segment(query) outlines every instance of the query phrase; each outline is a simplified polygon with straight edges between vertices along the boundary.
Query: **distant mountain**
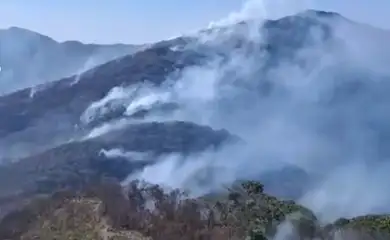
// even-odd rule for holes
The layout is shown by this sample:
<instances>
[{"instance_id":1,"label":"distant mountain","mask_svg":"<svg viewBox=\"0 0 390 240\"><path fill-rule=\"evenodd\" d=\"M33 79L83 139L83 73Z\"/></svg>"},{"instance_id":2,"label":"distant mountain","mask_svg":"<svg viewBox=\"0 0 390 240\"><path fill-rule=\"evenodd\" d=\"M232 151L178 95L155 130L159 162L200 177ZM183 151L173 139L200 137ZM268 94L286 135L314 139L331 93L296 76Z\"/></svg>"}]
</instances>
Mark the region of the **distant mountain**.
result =
<instances>
[{"instance_id":1,"label":"distant mountain","mask_svg":"<svg viewBox=\"0 0 390 240\"><path fill-rule=\"evenodd\" d=\"M340 176L334 170L344 166L348 170L357 158L380 173L376 166L390 157L390 116L386 110L390 103L390 72L388 68L390 49L386 44L390 39L390 32L351 21L335 13L316 11L306 11L298 14L260 23L248 21L202 31L196 34L160 42L117 59L107 62L83 72L0 96L0 160L6 165L0 167L0 196L23 193L27 194L46 193L61 187L76 187L109 176L121 181L136 169L147 169L147 180L166 181L174 185L187 184L194 189L200 186L211 186L242 179L260 179L268 185L265 190L280 196L298 198L329 178L337 183L351 183L341 173L340 180L331 178ZM41 45L50 47L49 55L57 51L69 53L74 51L80 64L72 68L75 74L86 58L100 49L119 49L127 46L107 46L85 45L75 42L57 43L49 38L36 34L29 36ZM65 62L50 60L42 69L63 69ZM29 69L28 62L16 58L11 61L21 68ZM34 56L33 48L21 48L20 56ZM147 154L152 152L152 158L134 159L128 154ZM326 194L319 192L319 196L341 195L350 202L341 192ZM15 36L26 32L19 29L9 29ZM222 144L233 137L234 144ZM41 62L31 57L30 63ZM386 195L382 202L388 203ZM3 74L8 71L5 64Z\"/></svg>"},{"instance_id":2,"label":"distant mountain","mask_svg":"<svg viewBox=\"0 0 390 240\"><path fill-rule=\"evenodd\" d=\"M253 101L249 99L239 100L238 96L246 98L259 96L266 99L278 91L277 84L273 79L274 69L287 62L307 67L319 61L322 55L315 54L302 57L300 53L306 49L316 48L331 52L333 48L343 51L345 43L338 38L337 31L341 30L334 26L347 26L342 32L364 32L358 36L380 36L365 45L373 47L390 38L385 31L373 28L366 34L366 26L351 22L337 14L317 11L309 11L299 14L265 22L262 26L247 22L242 22L234 25L202 31L197 35L181 37L166 41L158 42L149 48L96 67L81 74L68 77L47 84L24 89L11 94L0 97L0 146L5 157L13 152L21 153L20 149L31 149L31 145L45 146L57 138L66 139L82 129L86 130L92 128L81 121L90 105L108 96L115 87L149 85L157 87L166 83L167 78L176 72L180 73L183 69L206 64L217 57L229 62L232 53L237 52L243 57L255 62L258 57L260 65L248 66L252 75L261 80L254 80L249 75L246 81L237 81L237 91L242 91L234 100L234 104L243 101ZM37 34L29 35L41 44L57 49L65 46L71 49L77 56L77 60L94 53L93 49L119 49L126 46L105 46L89 45L73 42L59 44L49 38ZM125 117L126 105L114 107L114 103L108 102L104 108L104 114L94 117L105 120L117 120ZM249 38L250 34L262 34L262 42L256 42ZM43 69L63 69L62 65L52 60L53 67L42 66ZM25 34L24 30L10 28L9 32ZM226 81L235 81L235 74L226 75ZM349 70L346 65L344 70L345 74L356 74L356 71ZM234 109L232 100L228 100L229 111ZM101 120L91 119L92 123L104 124ZM340 87L338 91L347 91L347 87ZM80 57L81 48L85 53L84 57ZM387 56L385 49L382 49L383 56ZM344 78L344 74L339 75L333 77ZM343 65L336 64L332 67L340 67ZM36 141L29 140L32 135ZM142 108L143 114L148 111ZM115 53L121 54L120 49ZM209 41L206 37L214 39Z\"/></svg>"},{"instance_id":3,"label":"distant mountain","mask_svg":"<svg viewBox=\"0 0 390 240\"><path fill-rule=\"evenodd\" d=\"M100 64L128 54L132 54L142 47L138 45L114 44L110 45L86 44L76 41L57 42L49 37L29 30L16 27L12 27L7 29L0 29L0 94L8 93L12 91L21 89L65 77L80 73Z\"/></svg>"},{"instance_id":4,"label":"distant mountain","mask_svg":"<svg viewBox=\"0 0 390 240\"><path fill-rule=\"evenodd\" d=\"M349 21L338 14L311 10L299 14L265 22L261 26L247 21L228 26L201 31L198 35L186 36L166 41L159 42L146 49L141 49L133 55L129 55L119 59L105 63L90 70L46 84L31 87L0 97L0 158L14 158L27 150L34 152L61 143L90 130L98 124L104 125L105 121L115 121L132 116L126 116L126 110L132 99L143 102L148 95L136 97L129 93L128 99L111 100L109 96L115 88L128 87L137 88L146 84L149 93L163 85L175 74L192 67L207 65L209 61L218 58L222 59L220 64L231 61L232 53L238 52L240 56L254 61L258 58L260 64L247 67L251 75L244 81L237 81L235 74L226 74L225 81L235 81L238 95L219 106L226 105L228 111L243 109L234 105L247 101L261 101L272 98L276 92L283 91L273 79L276 69L287 62L308 68L322 59L323 53L302 56L303 52L312 49L320 49L332 55L341 54L346 49L344 41L337 35L341 33L349 34L357 40L369 36L374 40L364 42L365 46L373 48L390 39L390 35L385 31ZM42 74L49 76L77 71L88 58L99 58L100 62L117 56L136 51L137 47L122 45L101 46L97 45L87 45L77 42L58 43L48 37L22 29L12 28L0 32L1 46L17 46L18 54L8 48L9 61L13 66L26 69L18 72L28 79L28 69L42 68ZM340 68L332 78L345 78L348 74L353 81L337 86L333 100L326 104L337 104L336 100L342 95L353 94L350 85L372 84L365 91L379 91L389 87L385 81L378 90L374 85L380 83L364 83L360 79L370 72L362 74L348 66L334 63L332 69ZM85 114L92 104L107 98L107 102L98 109L99 116L93 116L87 124L82 121ZM142 119L151 109L143 103L133 112L137 119ZM250 38L254 34L261 34L261 41L257 42ZM390 56L390 52L381 47L381 57ZM2 77L9 71L10 67L3 63ZM28 60L19 56L29 56L31 60L37 58L43 61ZM174 106L181 103L166 103ZM323 75L336 72L332 70ZM46 63L46 56L51 57ZM367 101L363 104L372 104Z\"/></svg>"}]
</instances>

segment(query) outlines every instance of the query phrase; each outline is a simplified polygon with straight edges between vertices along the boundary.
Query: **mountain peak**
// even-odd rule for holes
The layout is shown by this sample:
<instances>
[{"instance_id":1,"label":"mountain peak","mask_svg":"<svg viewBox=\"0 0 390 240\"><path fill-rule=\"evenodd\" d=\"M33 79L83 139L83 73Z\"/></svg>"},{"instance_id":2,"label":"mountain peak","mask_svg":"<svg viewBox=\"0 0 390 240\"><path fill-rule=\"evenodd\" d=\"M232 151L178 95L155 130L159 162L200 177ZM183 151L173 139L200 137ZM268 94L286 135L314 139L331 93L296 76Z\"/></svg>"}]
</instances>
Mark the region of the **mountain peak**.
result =
<instances>
[{"instance_id":1,"label":"mountain peak","mask_svg":"<svg viewBox=\"0 0 390 240\"><path fill-rule=\"evenodd\" d=\"M39 40L55 42L55 40L45 35L43 35L37 32L23 28L13 26L6 29L0 29L0 34L15 38L26 39L39 39Z\"/></svg>"},{"instance_id":2,"label":"mountain peak","mask_svg":"<svg viewBox=\"0 0 390 240\"><path fill-rule=\"evenodd\" d=\"M339 19L344 18L342 15L336 12L320 10L312 9L307 9L307 10L300 12L297 14L295 15L305 17L311 17L325 19Z\"/></svg>"},{"instance_id":3,"label":"mountain peak","mask_svg":"<svg viewBox=\"0 0 390 240\"><path fill-rule=\"evenodd\" d=\"M42 35L34 31L27 29L19 27L13 26L10 27L2 30L5 32L19 34L25 34L38 35Z\"/></svg>"},{"instance_id":4,"label":"mountain peak","mask_svg":"<svg viewBox=\"0 0 390 240\"><path fill-rule=\"evenodd\" d=\"M336 12L320 10L312 9L308 9L304 11L303 12L303 13L316 15L318 16L331 17L340 16L340 14Z\"/></svg>"},{"instance_id":5,"label":"mountain peak","mask_svg":"<svg viewBox=\"0 0 390 240\"><path fill-rule=\"evenodd\" d=\"M33 31L24 28L13 26L10 27L5 30L12 31L22 31L27 32L31 32Z\"/></svg>"}]
</instances>

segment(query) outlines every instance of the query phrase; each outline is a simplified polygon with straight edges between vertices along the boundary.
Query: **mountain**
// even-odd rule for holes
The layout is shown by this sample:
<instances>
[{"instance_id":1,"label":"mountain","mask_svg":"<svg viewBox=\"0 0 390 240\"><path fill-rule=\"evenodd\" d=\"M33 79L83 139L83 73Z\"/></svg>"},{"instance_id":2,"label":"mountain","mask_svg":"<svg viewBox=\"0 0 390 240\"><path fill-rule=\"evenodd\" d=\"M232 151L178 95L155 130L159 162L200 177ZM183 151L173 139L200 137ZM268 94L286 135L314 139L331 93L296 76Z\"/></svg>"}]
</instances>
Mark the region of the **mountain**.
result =
<instances>
[{"instance_id":1,"label":"mountain","mask_svg":"<svg viewBox=\"0 0 390 240\"><path fill-rule=\"evenodd\" d=\"M0 203L3 217L19 220L14 210L27 204L27 214L32 215L28 203L37 196L47 197L65 189L71 192L70 205L89 187L97 187L108 178L120 188L136 178L166 189L177 188L190 191L191 199L203 206L202 198L213 196L241 181L259 180L265 184L265 195L260 197L264 212L272 215L256 218L257 210L244 208L258 200L245 197L235 206L233 196L222 195L222 205L234 212L233 221L238 215L245 226L230 221L216 223L217 228L207 228L204 221L196 222L196 234L200 228L220 232L227 223L229 231L235 228L242 236L255 229L261 233L256 239L264 239L264 234L276 235L275 227L284 229L284 221L291 211L300 211L302 206L314 213L303 216L311 238L322 232L336 234L338 229L332 223L346 225L348 230L355 231L355 220L365 222L374 213L373 221L386 221L390 194L386 190L390 137L389 116L386 110L390 102L390 73L387 64L390 59L390 50L385 43L390 40L390 32L348 20L337 13L310 10L278 19L263 21L249 20L230 25L206 29L195 34L156 43L134 53L102 64L84 72L0 96L0 158L3 164L0 168ZM144 235L152 235L151 230L130 221L134 216L121 216L116 231L130 231L136 229ZM57 217L43 209L43 218L31 220L34 224L20 234L34 234L49 217L55 223ZM101 204L100 196L87 197L83 196L80 204L93 202L91 207ZM240 210L255 214L247 220ZM4 236L22 236L6 231ZM281 199L295 199L298 204ZM323 222L330 224L329 229L323 226ZM121 200L119 206L129 206ZM147 219L153 219L146 210ZM61 212L63 207L54 205Z\"/></svg>"},{"instance_id":2,"label":"mountain","mask_svg":"<svg viewBox=\"0 0 390 240\"><path fill-rule=\"evenodd\" d=\"M131 124L125 128L96 137L84 140L70 142L25 158L13 164L7 165L0 169L1 192L0 197L21 192L29 193L40 192L44 193L50 192L60 186L78 186L89 180L98 180L101 175L117 178L123 180L131 173L135 172L155 162L159 156L173 153L187 155L197 153L210 149L216 149L229 140L235 140L228 132L221 130L214 130L208 127L184 122L167 122L161 123L153 122L147 123Z\"/></svg>"},{"instance_id":3,"label":"mountain","mask_svg":"<svg viewBox=\"0 0 390 240\"><path fill-rule=\"evenodd\" d=\"M105 99L117 89L121 91L121 86L138 88L141 83L147 94L153 96L154 87L165 83L166 78L180 78L171 74L193 67L201 66L218 57L223 64L232 60L231 54L237 52L240 58L246 58L262 63L255 66L250 65L250 74L256 74L259 81L237 81L245 76L226 75L225 82L234 82L239 92L234 104L245 101L260 101L259 97L271 99L274 92L283 91L272 78L277 78L278 68L287 62L306 68L316 67L315 62L321 62L325 54L332 58L336 58L332 66L327 66L329 78L343 78L347 75L351 75L351 81L342 81L335 91L334 100L329 99L327 104L339 104L336 100L338 95L355 94L353 88L362 89L362 96L365 92L377 91L378 96L384 94L388 83L366 83L359 80L371 72L360 73L349 65L338 71L341 65L335 62L350 61L337 56L347 49L343 39L336 35L344 32L356 34L359 29L365 32L358 37L365 37L366 26L344 20L337 14L309 11L298 15L265 22L262 28L250 22L245 22L223 29L212 29L205 31L214 40L205 42L204 32L197 36L190 36L157 43L153 47L107 63L87 71L80 75L76 75L46 84L28 88L0 97L0 121L0 135L3 155L13 151L12 145L16 149L34 149L34 146L26 146L20 139L24 139L28 144L45 146L49 143L65 141L60 138L68 139L76 133L87 131L93 126L86 126L82 120L89 107L100 100ZM110 121L124 117L126 107L120 106L115 108L111 106L116 101L109 101L103 106L105 115ZM364 41L365 48L372 48L380 45L389 36L385 31L370 28L369 36L380 35L375 41ZM262 40L258 43L248 38L249 34L262 34ZM29 136L42 135L42 139L31 141ZM334 114L335 107L328 107L329 111L323 114ZM385 49L381 49L381 58L388 56ZM236 68L239 66L226 66L230 68ZM370 106L370 101L363 103ZM257 88L261 93L253 91ZM287 67L286 71L293 71ZM372 84L366 88L362 86ZM240 67L239 72L245 68ZM345 52L346 56L352 55ZM134 94L129 94L132 99Z\"/></svg>"},{"instance_id":4,"label":"mountain","mask_svg":"<svg viewBox=\"0 0 390 240\"><path fill-rule=\"evenodd\" d=\"M289 17L276 21L270 21L265 24L263 31L267 34L265 44L254 45L246 39L246 35L251 29L249 24L242 23L232 27L234 33L227 37L217 29L218 38L225 38L228 42L218 43L220 42L202 44L190 37L180 41L186 47L181 50L174 50L173 47L180 47L177 43L180 39L174 39L167 42L158 43L153 47L126 57L103 64L80 75L76 75L36 87L27 88L5 96L0 97L0 114L7 117L0 118L0 134L6 144L18 142L22 139L31 142L26 134L34 136L39 132L48 142L52 142L51 131L60 136L59 131L65 133L74 132L74 126L82 124L80 118L89 105L109 94L111 90L118 86L133 86L146 81L152 85L161 85L170 74L181 69L203 63L215 55L223 55L227 52L237 49L261 51L265 51L272 59L267 60L267 64L277 64L273 61L281 61L299 49L309 36L305 34L312 28L322 23L315 21L306 23L306 19L299 17ZM59 117L61 124L57 125ZM12 133L17 134L15 138ZM291 39L295 39L296 43Z\"/></svg>"},{"instance_id":5,"label":"mountain","mask_svg":"<svg viewBox=\"0 0 390 240\"><path fill-rule=\"evenodd\" d=\"M49 37L43 35L29 30L16 27L0 30L0 81L1 87L0 94L5 94L17 90L69 76L85 71L90 68L122 56L133 53L143 47L136 45L114 44L110 45L86 44L76 41L57 42Z\"/></svg>"}]
</instances>

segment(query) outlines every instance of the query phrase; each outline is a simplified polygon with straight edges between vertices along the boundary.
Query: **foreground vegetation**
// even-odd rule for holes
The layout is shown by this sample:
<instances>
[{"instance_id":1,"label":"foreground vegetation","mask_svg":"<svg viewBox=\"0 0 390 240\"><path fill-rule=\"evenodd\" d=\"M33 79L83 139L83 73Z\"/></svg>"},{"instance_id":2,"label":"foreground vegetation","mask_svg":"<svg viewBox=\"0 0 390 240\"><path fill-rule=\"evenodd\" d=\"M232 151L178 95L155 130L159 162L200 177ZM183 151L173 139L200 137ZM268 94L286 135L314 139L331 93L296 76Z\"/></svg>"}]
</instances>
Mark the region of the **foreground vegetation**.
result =
<instances>
[{"instance_id":1,"label":"foreground vegetation","mask_svg":"<svg viewBox=\"0 0 390 240\"><path fill-rule=\"evenodd\" d=\"M253 240L270 239L287 229L291 230L288 236L281 237L281 239L318 239L322 240L341 239L390 239L390 216L366 216L353 219L341 219L332 224L321 226L312 212L292 201L282 201L263 192L263 185L257 182L247 181L232 186L227 192L195 199L189 198L184 193L177 190L166 192L158 186L135 181L124 188L111 179L91 186L78 191L60 191L50 196L38 197L32 200L24 207L7 214L0 223L0 239L19 240L30 240L34 239L51 240L139 240L147 239L160 240L168 240L249 239Z\"/></svg>"}]
</instances>

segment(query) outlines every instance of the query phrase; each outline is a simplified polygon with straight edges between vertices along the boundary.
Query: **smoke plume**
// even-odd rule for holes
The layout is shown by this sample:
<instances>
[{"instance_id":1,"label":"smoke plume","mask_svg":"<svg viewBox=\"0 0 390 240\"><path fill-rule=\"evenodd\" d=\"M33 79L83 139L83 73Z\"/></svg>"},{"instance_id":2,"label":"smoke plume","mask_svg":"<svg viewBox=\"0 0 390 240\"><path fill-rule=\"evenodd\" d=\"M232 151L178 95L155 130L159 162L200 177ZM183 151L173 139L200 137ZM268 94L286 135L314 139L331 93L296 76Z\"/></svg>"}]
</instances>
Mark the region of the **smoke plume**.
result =
<instances>
[{"instance_id":1,"label":"smoke plume","mask_svg":"<svg viewBox=\"0 0 390 240\"><path fill-rule=\"evenodd\" d=\"M148 86L135 97L132 89L127 89L128 95L117 89L110 92L119 95L115 101L125 106L128 112L137 101L142 103L138 107L145 107L158 102L169 102L177 104L178 108L168 115L153 114L144 120L184 120L226 129L244 140L236 145L227 145L218 152L211 151L191 156L163 156L156 163L129 177L129 179L138 178L154 183L189 189L196 195L207 193L238 179L257 178L270 171L274 171L275 182L280 177L277 172L287 167L303 169L311 179L299 201L314 211L325 222L334 220L340 217L351 217L363 214L389 211L390 193L385 190L388 182L390 133L388 108L390 98L388 94L390 71L387 65L390 59L390 48L385 44L390 38L389 33L372 27L350 21L337 14L311 11L300 11L311 5L302 1L294 7L286 1L248 1L241 11L233 13L227 18L211 23L208 29L198 34L194 44L187 46L188 50L202 51L213 48L206 63L186 68L178 75L168 76L167 83L158 89ZM295 16L288 15L298 12Z\"/></svg>"}]
</instances>

